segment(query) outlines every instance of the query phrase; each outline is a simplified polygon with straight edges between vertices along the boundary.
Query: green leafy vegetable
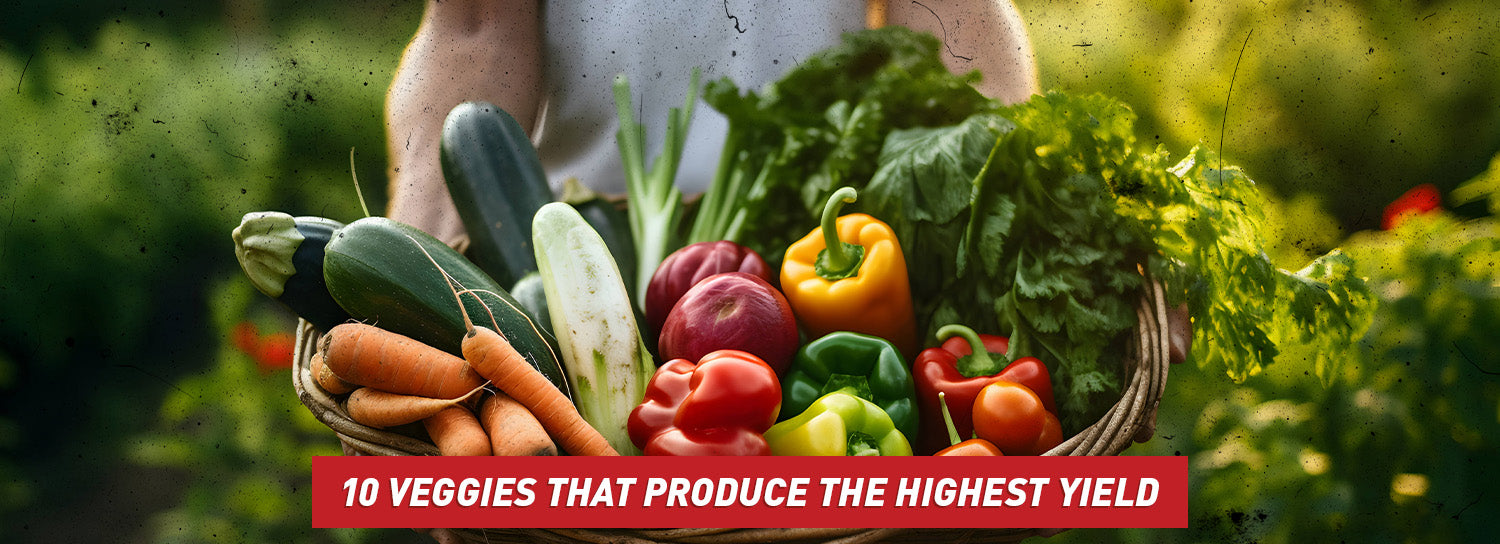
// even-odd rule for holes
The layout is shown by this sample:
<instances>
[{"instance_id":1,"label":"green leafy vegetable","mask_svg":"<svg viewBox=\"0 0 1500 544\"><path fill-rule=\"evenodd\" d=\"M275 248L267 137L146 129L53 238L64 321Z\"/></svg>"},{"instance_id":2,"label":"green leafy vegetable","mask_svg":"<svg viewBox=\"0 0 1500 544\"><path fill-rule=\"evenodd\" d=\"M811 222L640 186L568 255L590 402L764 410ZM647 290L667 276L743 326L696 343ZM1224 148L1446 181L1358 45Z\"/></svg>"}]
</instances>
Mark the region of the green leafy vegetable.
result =
<instances>
[{"instance_id":1,"label":"green leafy vegetable","mask_svg":"<svg viewBox=\"0 0 1500 544\"><path fill-rule=\"evenodd\" d=\"M1101 95L1074 96L1053 92L1007 108L982 96L970 86L976 75L954 76L941 64L937 39L894 28L846 35L843 45L809 59L782 79L757 92L743 93L726 79L708 84L704 98L729 119L729 131L718 173L703 200L689 237L690 241L729 239L748 245L774 262L836 186L861 188L861 208L889 223L900 238L910 273L919 329L928 332L955 322L1011 337L1011 356L1036 355L1052 368L1064 426L1076 430L1118 399L1119 374L1145 277L1164 282L1175 302L1187 302L1194 321L1193 361L1241 381L1274 361L1280 347L1293 344L1318 346L1317 374L1329 381L1370 322L1374 301L1350 258L1334 251L1297 273L1279 270L1265 254L1263 204L1253 181L1201 148L1174 164L1166 150L1136 143L1134 113L1123 103Z\"/></svg>"},{"instance_id":2,"label":"green leafy vegetable","mask_svg":"<svg viewBox=\"0 0 1500 544\"><path fill-rule=\"evenodd\" d=\"M872 213L888 219L899 233L920 240L906 251L914 288L920 326L930 332L950 323L965 323L985 331L1010 336L1010 357L1036 356L1047 363L1058 387L1060 416L1076 429L1093 413L1117 399L1118 369L1125 353L1124 334L1134 328L1141 278L1136 265L1153 244L1149 233L1115 212L1116 202L1105 174L1117 171L1126 154L1117 117L1124 109L1101 97L1073 98L1053 93L995 115L978 115L952 127L894 134L888 141L869 194Z\"/></svg>"},{"instance_id":3,"label":"green leafy vegetable","mask_svg":"<svg viewBox=\"0 0 1500 544\"><path fill-rule=\"evenodd\" d=\"M1166 181L1179 180L1188 197L1176 191L1142 191L1156 199L1142 199L1138 204L1155 208L1156 221L1147 221L1159 231L1157 237L1163 258L1152 261L1152 269L1184 286L1195 329L1193 360L1202 368L1221 368L1233 379L1240 382L1273 362L1283 345L1306 344L1316 346L1316 374L1328 384L1338 375L1338 365L1349 358L1354 345L1371 323L1376 301L1362 277L1355 274L1354 261L1336 249L1297 273L1277 269L1263 251L1272 236L1264 231L1263 203L1253 182L1237 168L1215 169L1216 156L1200 147L1174 167Z\"/></svg>"},{"instance_id":4,"label":"green leafy vegetable","mask_svg":"<svg viewBox=\"0 0 1500 544\"><path fill-rule=\"evenodd\" d=\"M845 35L842 44L803 61L781 79L756 92L744 92L727 78L707 84L703 99L727 117L729 127L720 166L700 205L687 241L733 240L751 247L775 264L779 262L786 245L807 231L806 217L815 217L835 188L847 185L862 189L876 172L878 156L888 134L897 129L951 125L980 112L996 106L971 87L978 73L958 77L947 70L938 55L939 40L898 26Z\"/></svg>"},{"instance_id":5,"label":"green leafy vegetable","mask_svg":"<svg viewBox=\"0 0 1500 544\"><path fill-rule=\"evenodd\" d=\"M1479 176L1461 185L1453 190L1451 194L1457 205L1486 200L1491 214L1500 214L1500 155L1496 155L1491 161L1489 168Z\"/></svg>"},{"instance_id":6,"label":"green leafy vegetable","mask_svg":"<svg viewBox=\"0 0 1500 544\"><path fill-rule=\"evenodd\" d=\"M1075 96L1054 92L993 113L981 113L953 126L895 132L888 138L864 203L872 214L885 218L902 238L912 276L920 328L930 333L945 324L962 323L1011 337L1010 356L1038 356L1054 368L1062 419L1071 429L1087 423L1117 398L1118 376L1145 271L1168 285L1176 300L1186 300L1195 319L1192 358L1201 366L1220 369L1240 381L1272 362L1281 344L1316 344L1318 376L1331 380L1369 323L1374 301L1350 258L1335 251L1297 273L1278 270L1263 252L1263 203L1253 182L1235 168L1214 168L1216 157L1198 148L1174 166L1165 150L1137 147L1134 136L1134 113L1122 103L1101 95Z\"/></svg>"},{"instance_id":7,"label":"green leafy vegetable","mask_svg":"<svg viewBox=\"0 0 1500 544\"><path fill-rule=\"evenodd\" d=\"M922 262L907 261L913 291L925 297L941 292L957 274L954 259L968 222L973 177L984 165L997 137L1015 127L1010 121L997 115L978 114L952 127L906 129L891 132L878 159L879 168L863 195L871 210L892 227L903 246L920 245L920 250L907 247L908 257L918 254L946 256L944 258Z\"/></svg>"}]
</instances>

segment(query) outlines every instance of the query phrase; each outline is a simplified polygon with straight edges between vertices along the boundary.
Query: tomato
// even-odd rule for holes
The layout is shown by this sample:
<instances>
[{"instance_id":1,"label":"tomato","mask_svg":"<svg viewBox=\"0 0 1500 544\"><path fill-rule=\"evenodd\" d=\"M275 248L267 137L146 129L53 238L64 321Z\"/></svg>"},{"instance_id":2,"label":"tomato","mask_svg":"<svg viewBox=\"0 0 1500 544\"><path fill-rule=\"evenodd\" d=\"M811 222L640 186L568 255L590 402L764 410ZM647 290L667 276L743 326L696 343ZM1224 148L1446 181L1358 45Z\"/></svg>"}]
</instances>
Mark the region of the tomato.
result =
<instances>
[{"instance_id":1,"label":"tomato","mask_svg":"<svg viewBox=\"0 0 1500 544\"><path fill-rule=\"evenodd\" d=\"M991 443L985 440L976 438L968 440L955 444L936 453L935 456L1002 456L1005 454Z\"/></svg>"},{"instance_id":2,"label":"tomato","mask_svg":"<svg viewBox=\"0 0 1500 544\"><path fill-rule=\"evenodd\" d=\"M985 386L977 395L973 409L974 430L978 437L990 441L1007 455L1025 455L1032 454L1044 432L1049 413L1036 393L1025 386L1014 382L1000 380Z\"/></svg>"},{"instance_id":3,"label":"tomato","mask_svg":"<svg viewBox=\"0 0 1500 544\"><path fill-rule=\"evenodd\" d=\"M1040 455L1062 443L1063 439L1062 432L1059 419L1051 412L1046 412L1043 430L1040 434L1036 443L1032 450L1032 455Z\"/></svg>"}]
</instances>

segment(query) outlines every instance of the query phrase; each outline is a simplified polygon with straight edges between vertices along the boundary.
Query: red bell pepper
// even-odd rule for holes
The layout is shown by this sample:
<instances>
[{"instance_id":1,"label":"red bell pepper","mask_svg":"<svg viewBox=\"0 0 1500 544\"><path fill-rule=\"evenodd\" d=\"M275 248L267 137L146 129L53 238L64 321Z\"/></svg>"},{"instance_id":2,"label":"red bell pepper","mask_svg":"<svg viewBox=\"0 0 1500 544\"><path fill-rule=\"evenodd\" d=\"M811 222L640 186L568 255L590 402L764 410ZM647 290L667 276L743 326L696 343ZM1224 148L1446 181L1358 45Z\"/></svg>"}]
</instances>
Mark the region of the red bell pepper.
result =
<instances>
[{"instance_id":1,"label":"red bell pepper","mask_svg":"<svg viewBox=\"0 0 1500 544\"><path fill-rule=\"evenodd\" d=\"M953 420L960 436L973 436L972 408L980 390L994 381L1003 380L1019 383L1031 389L1041 400L1047 411L1056 414L1049 371L1041 361L1033 357L1021 357L1002 367L1009 344L1008 338L992 335L981 335L962 325L948 325L938 330L938 338L944 342L940 347L927 349L920 353L913 366L913 375L922 416L921 435L916 442L918 454L931 454L949 445L940 414L938 392L944 392L951 402Z\"/></svg>"},{"instance_id":2,"label":"red bell pepper","mask_svg":"<svg viewBox=\"0 0 1500 544\"><path fill-rule=\"evenodd\" d=\"M647 455L770 455L770 449L762 434L776 422L781 402L781 389L775 373L767 363L750 353L734 350L721 350L707 354L696 364L684 359L674 359L661 366L648 384L644 402L629 415L627 430L634 444Z\"/></svg>"}]
</instances>

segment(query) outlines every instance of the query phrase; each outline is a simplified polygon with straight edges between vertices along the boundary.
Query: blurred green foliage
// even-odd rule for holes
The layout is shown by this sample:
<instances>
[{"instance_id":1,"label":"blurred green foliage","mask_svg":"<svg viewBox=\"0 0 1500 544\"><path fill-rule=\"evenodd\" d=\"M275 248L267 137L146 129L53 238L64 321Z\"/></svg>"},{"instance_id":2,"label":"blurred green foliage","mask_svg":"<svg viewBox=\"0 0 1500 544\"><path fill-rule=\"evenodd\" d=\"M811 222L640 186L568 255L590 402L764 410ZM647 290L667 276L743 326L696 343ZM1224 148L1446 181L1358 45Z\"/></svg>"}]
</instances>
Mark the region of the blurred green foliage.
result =
<instances>
[{"instance_id":1,"label":"blurred green foliage","mask_svg":"<svg viewBox=\"0 0 1500 544\"><path fill-rule=\"evenodd\" d=\"M1356 356L1329 387L1318 384L1310 348L1288 350L1264 373L1236 386L1196 369L1175 366L1154 441L1131 449L1130 454L1190 456L1190 529L1183 531L1075 531L1063 541L1278 542L1333 539L1370 542L1468 542L1488 539L1500 499L1484 491L1499 469L1500 395L1494 354L1500 353L1500 250L1495 205L1500 165L1470 182L1500 147L1500 47L1500 7L1486 1L1259 1L1103 0L1091 2L1017 0L1038 53L1044 87L1100 91L1121 97L1141 114L1141 138L1157 138L1171 148L1221 144L1227 160L1241 165L1270 194L1266 225L1280 241L1266 250L1281 266L1298 266L1311 257L1341 245L1378 293L1380 309ZM1384 205L1420 183L1433 183L1450 196L1444 205L1458 212L1412 221L1393 232L1351 231L1378 228Z\"/></svg>"},{"instance_id":2,"label":"blurred green foliage","mask_svg":"<svg viewBox=\"0 0 1500 544\"><path fill-rule=\"evenodd\" d=\"M1498 154L1490 170L1455 191L1449 205L1471 199L1488 203L1490 216L1468 220L1443 212L1415 217L1391 231L1363 231L1341 242L1379 296L1380 309L1360 348L1328 388L1314 380L1316 355L1310 346L1286 351L1264 373L1237 386L1193 368L1174 367L1155 439L1128 452L1135 455L1188 455L1190 459L1190 529L1185 531L1081 531L1066 538L1078 541L1223 542L1298 542L1310 535L1333 535L1350 542L1477 542L1491 537L1500 499L1488 491L1500 469L1500 364L1500 249L1500 158ZM1275 212L1289 232L1328 221L1326 217L1290 215L1283 205Z\"/></svg>"},{"instance_id":3,"label":"blurred green foliage","mask_svg":"<svg viewBox=\"0 0 1500 544\"><path fill-rule=\"evenodd\" d=\"M1043 88L1105 92L1132 104L1141 117L1138 129L1143 140L1158 139L1173 149L1186 149L1200 143L1219 149L1230 163L1241 165L1249 175L1281 196L1318 195L1346 232L1379 227L1381 208L1406 190L1421 183L1433 183L1445 193L1484 169L1488 157L1500 148L1500 36L1500 11L1492 0L1426 0L1411 2L1380 0L1093 0L1016 0L1037 52ZM1315 243L1322 233L1313 232L1310 240L1291 239L1299 243Z\"/></svg>"},{"instance_id":4,"label":"blurred green foliage","mask_svg":"<svg viewBox=\"0 0 1500 544\"><path fill-rule=\"evenodd\" d=\"M420 15L420 3L385 6L300 5L235 2L166 4L163 10L121 9L81 12L55 23L20 10L5 20L0 45L0 111L4 111L6 144L0 150L0 343L0 482L0 530L27 540L90 540L99 537L64 513L101 493L114 474L131 473L122 453L135 433L154 424L163 397L180 377L198 374L220 359L228 330L212 322L211 308L236 306L261 295L241 290L211 290L208 286L240 276L228 233L246 212L271 209L350 220L360 215L350 178L350 148L357 148L357 169L373 210L382 207L385 164L382 103L391 72ZM166 484L153 493L177 493ZM9 34L20 23L28 32Z\"/></svg>"},{"instance_id":5,"label":"blurred green foliage","mask_svg":"<svg viewBox=\"0 0 1500 544\"><path fill-rule=\"evenodd\" d=\"M311 525L310 460L313 455L342 455L337 439L298 402L287 369L269 372L259 369L250 356L226 344L217 350L208 369L179 380L166 394L152 428L127 446L126 458L143 466L180 470L190 476L179 504L150 517L144 537L153 542L332 542L337 533L307 530ZM226 331L247 317L264 313L265 300L246 282L234 277L213 288L215 299L227 301L214 307L211 324L215 330ZM338 541L360 540L361 532L346 531Z\"/></svg>"}]
</instances>

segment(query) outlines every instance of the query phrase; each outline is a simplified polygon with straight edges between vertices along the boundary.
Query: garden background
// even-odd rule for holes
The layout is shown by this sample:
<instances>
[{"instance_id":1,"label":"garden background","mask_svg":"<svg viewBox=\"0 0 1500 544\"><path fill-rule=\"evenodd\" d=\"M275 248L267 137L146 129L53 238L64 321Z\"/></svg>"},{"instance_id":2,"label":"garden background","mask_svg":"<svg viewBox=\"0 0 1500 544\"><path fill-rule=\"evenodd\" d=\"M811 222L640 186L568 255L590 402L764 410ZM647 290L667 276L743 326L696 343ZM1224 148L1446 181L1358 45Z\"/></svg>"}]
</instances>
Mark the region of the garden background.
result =
<instances>
[{"instance_id":1,"label":"garden background","mask_svg":"<svg viewBox=\"0 0 1500 544\"><path fill-rule=\"evenodd\" d=\"M0 459L0 532L26 542L406 542L424 539L404 530L309 530L309 456L338 453L337 442L296 401L289 379L291 317L242 279L228 234L246 211L277 210L349 220L360 215L351 180L349 152L372 209L383 206L385 178L381 106L392 71L421 14L421 3L258 0L32 3L0 8ZM1209 370L1174 367L1155 439L1127 453L1190 456L1191 528L1167 531L1070 531L1057 541L1280 542L1311 540L1465 542L1492 536L1500 495L1488 489L1500 464L1500 274L1495 213L1500 206L1500 7L1487 0L1090 0L1017 0L1037 50L1043 87L1111 94L1136 107L1138 137L1182 154L1198 143L1221 148L1272 196L1267 223L1280 234L1269 254L1288 268L1337 246L1356 256L1382 304L1368 335L1331 386L1311 377L1308 359L1289 349L1266 371L1239 384ZM1400 194L1425 183L1437 188L1444 210L1382 231L1382 213Z\"/></svg>"}]
</instances>

